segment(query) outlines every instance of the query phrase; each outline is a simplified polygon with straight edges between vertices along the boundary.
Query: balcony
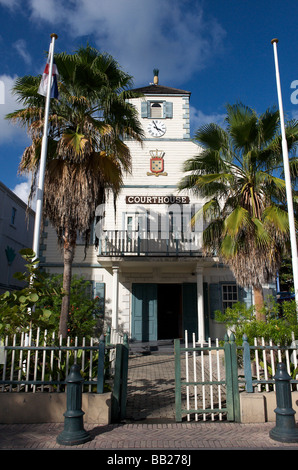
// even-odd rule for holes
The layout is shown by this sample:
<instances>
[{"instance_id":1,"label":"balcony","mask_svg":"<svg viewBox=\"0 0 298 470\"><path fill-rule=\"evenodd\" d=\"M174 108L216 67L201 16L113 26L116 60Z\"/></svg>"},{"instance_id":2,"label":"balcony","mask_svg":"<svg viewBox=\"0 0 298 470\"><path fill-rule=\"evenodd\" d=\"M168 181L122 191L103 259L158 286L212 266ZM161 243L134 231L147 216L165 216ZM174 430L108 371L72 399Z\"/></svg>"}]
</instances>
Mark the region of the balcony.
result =
<instances>
[{"instance_id":1,"label":"balcony","mask_svg":"<svg viewBox=\"0 0 298 470\"><path fill-rule=\"evenodd\" d=\"M183 233L161 232L137 231L117 230L115 231L104 231L99 242L99 250L98 255L102 257L148 256L157 257L202 257L202 233L191 232Z\"/></svg>"}]
</instances>

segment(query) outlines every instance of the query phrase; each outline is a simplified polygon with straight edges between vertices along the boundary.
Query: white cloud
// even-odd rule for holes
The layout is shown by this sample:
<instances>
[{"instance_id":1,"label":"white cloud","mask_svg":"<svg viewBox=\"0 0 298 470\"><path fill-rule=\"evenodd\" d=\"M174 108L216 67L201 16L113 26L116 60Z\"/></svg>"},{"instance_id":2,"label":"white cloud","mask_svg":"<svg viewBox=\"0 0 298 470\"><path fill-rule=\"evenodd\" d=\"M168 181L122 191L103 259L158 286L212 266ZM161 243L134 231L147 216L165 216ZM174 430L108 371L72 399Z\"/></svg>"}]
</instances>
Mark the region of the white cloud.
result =
<instances>
[{"instance_id":1,"label":"white cloud","mask_svg":"<svg viewBox=\"0 0 298 470\"><path fill-rule=\"evenodd\" d=\"M29 0L29 5L31 10L32 18L35 19L40 19L45 20L50 23L58 23L63 22L66 12L62 4L59 0Z\"/></svg>"},{"instance_id":2,"label":"white cloud","mask_svg":"<svg viewBox=\"0 0 298 470\"><path fill-rule=\"evenodd\" d=\"M28 175L26 179L26 180L23 181L17 184L12 190L21 200L27 204L28 204L31 187L31 175ZM36 199L34 196L33 199L29 204L32 209L35 210L36 206Z\"/></svg>"},{"instance_id":3,"label":"white cloud","mask_svg":"<svg viewBox=\"0 0 298 470\"><path fill-rule=\"evenodd\" d=\"M6 115L20 108L21 106L16 100L11 91L15 81L16 77L12 77L8 75L0 75L0 80L1 88L4 92L3 101L1 98L0 107L0 144L7 144L17 139L22 144L27 145L28 139L27 135L24 129L17 124L13 124L9 121L5 119Z\"/></svg>"},{"instance_id":4,"label":"white cloud","mask_svg":"<svg viewBox=\"0 0 298 470\"><path fill-rule=\"evenodd\" d=\"M30 192L31 180L27 179L29 180L20 183L16 185L13 191L19 198L27 204L28 203L28 199Z\"/></svg>"},{"instance_id":5,"label":"white cloud","mask_svg":"<svg viewBox=\"0 0 298 470\"><path fill-rule=\"evenodd\" d=\"M215 113L213 114L206 114L200 110L199 110L192 106L190 106L190 120L192 131L195 131L200 127L205 124L215 123L223 127L225 116L226 118L226 114Z\"/></svg>"},{"instance_id":6,"label":"white cloud","mask_svg":"<svg viewBox=\"0 0 298 470\"><path fill-rule=\"evenodd\" d=\"M32 61L31 57L27 50L26 40L20 39L14 43L13 46L17 51L27 65L30 65Z\"/></svg>"},{"instance_id":7,"label":"white cloud","mask_svg":"<svg viewBox=\"0 0 298 470\"><path fill-rule=\"evenodd\" d=\"M12 10L16 7L18 6L19 0L0 0L0 5L2 5L2 6L10 8Z\"/></svg>"},{"instance_id":8,"label":"white cloud","mask_svg":"<svg viewBox=\"0 0 298 470\"><path fill-rule=\"evenodd\" d=\"M224 30L214 19L207 19L199 2L194 0L128 0L70 0L63 2L56 0L30 0L31 16L36 21L44 21L56 26L63 25L73 37L89 36L93 35L98 49L109 53L117 59L124 70L128 71L142 83L152 81L152 68L160 68L160 82L166 84L180 84L207 65L223 48Z\"/></svg>"}]
</instances>

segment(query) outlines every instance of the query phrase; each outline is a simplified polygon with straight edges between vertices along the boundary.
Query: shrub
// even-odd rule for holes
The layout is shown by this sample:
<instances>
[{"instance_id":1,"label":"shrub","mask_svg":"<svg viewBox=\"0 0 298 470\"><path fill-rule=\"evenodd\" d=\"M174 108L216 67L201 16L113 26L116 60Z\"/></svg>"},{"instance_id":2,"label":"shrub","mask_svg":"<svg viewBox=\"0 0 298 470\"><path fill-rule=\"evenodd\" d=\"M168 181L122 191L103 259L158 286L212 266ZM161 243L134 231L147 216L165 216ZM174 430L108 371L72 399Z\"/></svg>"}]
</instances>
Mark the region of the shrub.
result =
<instances>
[{"instance_id":1,"label":"shrub","mask_svg":"<svg viewBox=\"0 0 298 470\"><path fill-rule=\"evenodd\" d=\"M273 297L269 297L265 303L263 308L266 317L266 321L260 321L256 320L254 306L248 308L244 303L237 302L232 308L227 308L225 312L215 311L215 320L225 323L228 330L234 333L237 345L241 345L243 340L243 334L247 335L249 344L253 344L254 338L264 338L265 341L272 340L274 344L286 345L292 343L292 331L297 338L298 330L296 307L296 303L294 300L278 304Z\"/></svg>"},{"instance_id":2,"label":"shrub","mask_svg":"<svg viewBox=\"0 0 298 470\"><path fill-rule=\"evenodd\" d=\"M58 333L61 304L63 295L62 282L62 275L49 275L41 271L37 265L39 260L35 260L35 255L32 249L25 249L20 251L21 256L26 260L26 272L22 273L15 273L14 277L21 281L24 281L25 285L23 289L6 292L0 296L0 337L10 336L16 333L26 332L31 328L33 331L39 328L43 330L47 329L49 335L54 331ZM89 282L83 279L75 276L72 281L71 290L71 295L68 330L70 337L90 337L101 333L103 320L100 309L100 298L92 299L90 293L88 294L87 289Z\"/></svg>"},{"instance_id":3,"label":"shrub","mask_svg":"<svg viewBox=\"0 0 298 470\"><path fill-rule=\"evenodd\" d=\"M81 277L74 275L72 278L70 294L70 303L68 327L68 333L72 338L76 337L80 338L100 335L103 329L103 314L100 307L100 299L97 297L92 299L92 294L90 291L90 282ZM50 291L61 292L61 295L45 295L42 301L44 305L52 311L55 312L57 325L59 322L59 315L60 315L63 292L62 288L63 278L62 274L57 274L53 275L46 275L45 278L50 289Z\"/></svg>"}]
</instances>

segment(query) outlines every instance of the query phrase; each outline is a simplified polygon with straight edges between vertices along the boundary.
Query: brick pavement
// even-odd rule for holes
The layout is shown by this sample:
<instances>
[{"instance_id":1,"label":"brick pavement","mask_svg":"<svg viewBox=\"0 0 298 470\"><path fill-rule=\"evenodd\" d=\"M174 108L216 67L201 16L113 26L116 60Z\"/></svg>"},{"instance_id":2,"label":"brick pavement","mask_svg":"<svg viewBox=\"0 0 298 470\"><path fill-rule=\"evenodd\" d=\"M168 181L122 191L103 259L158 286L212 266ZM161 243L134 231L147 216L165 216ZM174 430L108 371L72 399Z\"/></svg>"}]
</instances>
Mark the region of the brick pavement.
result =
<instances>
[{"instance_id":1,"label":"brick pavement","mask_svg":"<svg viewBox=\"0 0 298 470\"><path fill-rule=\"evenodd\" d=\"M174 360L173 352L146 355L132 355L129 359L128 388L126 415L128 421L155 421L160 420L166 422L175 420L175 383Z\"/></svg>"},{"instance_id":2,"label":"brick pavement","mask_svg":"<svg viewBox=\"0 0 298 470\"><path fill-rule=\"evenodd\" d=\"M268 432L273 428L273 423L255 424L246 424L222 422L196 422L184 423L144 423L108 425L84 425L85 430L90 434L91 440L84 444L73 446L66 446L57 444L56 439L64 427L63 423L47 424L0 425L0 450L46 450L69 449L94 450L99 449L112 451L117 450L173 450L177 451L208 450L247 450L292 449L298 450L298 444L282 443L271 439Z\"/></svg>"},{"instance_id":3,"label":"brick pavement","mask_svg":"<svg viewBox=\"0 0 298 470\"><path fill-rule=\"evenodd\" d=\"M73 446L62 446L56 443L56 439L64 427L64 423L24 424L16 424L10 425L0 424L0 450L51 450L64 449L71 450L76 449L87 450L128 451L135 452L140 450L153 452L153 450L166 451L172 450L184 452L198 450L246 450L293 449L298 450L298 443L281 443L270 438L269 431L274 427L276 423L252 424L231 423L226 421L208 422L189 422L175 423L175 417L173 359L172 353L168 351L164 354L159 353L146 356L135 354L130 358L128 399L127 406L127 419L124 423L105 425L97 425L85 424L84 428L90 435L90 441L84 444Z\"/></svg>"}]
</instances>

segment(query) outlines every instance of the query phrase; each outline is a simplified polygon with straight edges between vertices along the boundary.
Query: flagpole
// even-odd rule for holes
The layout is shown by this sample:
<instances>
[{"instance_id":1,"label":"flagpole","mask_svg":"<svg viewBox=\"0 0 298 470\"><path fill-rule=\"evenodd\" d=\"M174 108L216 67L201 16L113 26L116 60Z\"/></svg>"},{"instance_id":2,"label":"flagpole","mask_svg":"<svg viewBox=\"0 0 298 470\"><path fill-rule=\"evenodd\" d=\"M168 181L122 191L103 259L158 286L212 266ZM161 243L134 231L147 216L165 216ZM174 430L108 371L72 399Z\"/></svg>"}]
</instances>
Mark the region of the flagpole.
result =
<instances>
[{"instance_id":1,"label":"flagpole","mask_svg":"<svg viewBox=\"0 0 298 470\"><path fill-rule=\"evenodd\" d=\"M47 148L48 132L48 123L50 100L51 90L52 76L53 64L54 50L55 40L59 37L55 34L51 34L50 53L49 73L47 87L47 91L45 108L44 123L44 128L42 142L41 155L39 173L39 178L37 190L36 207L35 224L34 229L33 246L33 250L37 258L39 257L40 234L42 215L43 199L44 185L44 181L46 161Z\"/></svg>"},{"instance_id":2,"label":"flagpole","mask_svg":"<svg viewBox=\"0 0 298 470\"><path fill-rule=\"evenodd\" d=\"M283 109L281 89L278 60L277 51L277 47L278 39L274 38L271 42L273 46L276 74L277 91L278 95L280 120L282 139L282 147L285 178L287 202L290 233L291 248L293 277L295 294L296 303L298 307L298 271L297 248L296 234L294 214L292 191L289 162L288 151L288 147L286 138L285 129Z\"/></svg>"}]
</instances>

